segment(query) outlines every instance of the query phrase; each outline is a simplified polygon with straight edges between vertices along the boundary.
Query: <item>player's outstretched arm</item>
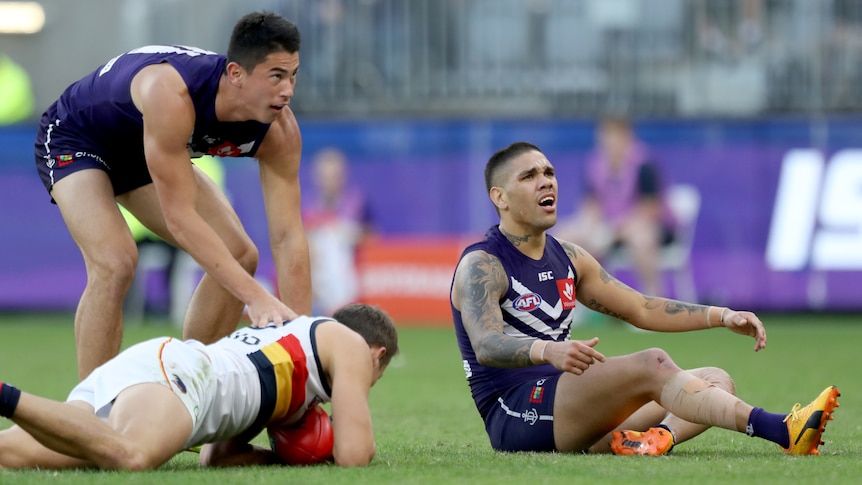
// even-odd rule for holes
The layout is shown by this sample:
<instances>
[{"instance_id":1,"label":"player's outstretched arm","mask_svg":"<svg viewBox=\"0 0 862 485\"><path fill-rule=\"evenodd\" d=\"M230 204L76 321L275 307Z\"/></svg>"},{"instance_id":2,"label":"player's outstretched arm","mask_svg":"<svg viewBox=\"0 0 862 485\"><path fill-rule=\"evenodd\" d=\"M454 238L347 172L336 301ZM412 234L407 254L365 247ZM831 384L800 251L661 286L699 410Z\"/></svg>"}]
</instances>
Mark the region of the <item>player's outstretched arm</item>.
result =
<instances>
[{"instance_id":1,"label":"player's outstretched arm","mask_svg":"<svg viewBox=\"0 0 862 485\"><path fill-rule=\"evenodd\" d=\"M193 131L195 119L194 107L186 85L178 72L167 64L159 64L143 68L132 82L131 93L136 106L142 112L144 123L143 141L146 159L167 227L179 246L185 250L212 276L235 296L248 305L253 326L264 326L270 322L278 322L296 317L296 313L265 290L236 260L222 239L198 212L196 203L197 185L186 147L187 142Z\"/></svg>"},{"instance_id":2,"label":"player's outstretched arm","mask_svg":"<svg viewBox=\"0 0 862 485\"><path fill-rule=\"evenodd\" d=\"M286 108L271 126L257 154L271 248L276 268L279 294L285 303L299 314L309 314L311 310L311 282L308 244L301 216L301 195L299 175L302 141L299 126L291 110Z\"/></svg>"},{"instance_id":3,"label":"player's outstretched arm","mask_svg":"<svg viewBox=\"0 0 862 485\"><path fill-rule=\"evenodd\" d=\"M739 312L723 307L718 307L680 301L666 298L647 296L635 290L608 273L593 256L577 245L564 241L560 241L579 275L576 291L578 301L593 310L619 319L642 329L665 332L677 332L726 327L737 333L753 337L756 341L754 351L760 350L766 346L766 334L763 324L756 315L750 312Z\"/></svg>"}]
</instances>

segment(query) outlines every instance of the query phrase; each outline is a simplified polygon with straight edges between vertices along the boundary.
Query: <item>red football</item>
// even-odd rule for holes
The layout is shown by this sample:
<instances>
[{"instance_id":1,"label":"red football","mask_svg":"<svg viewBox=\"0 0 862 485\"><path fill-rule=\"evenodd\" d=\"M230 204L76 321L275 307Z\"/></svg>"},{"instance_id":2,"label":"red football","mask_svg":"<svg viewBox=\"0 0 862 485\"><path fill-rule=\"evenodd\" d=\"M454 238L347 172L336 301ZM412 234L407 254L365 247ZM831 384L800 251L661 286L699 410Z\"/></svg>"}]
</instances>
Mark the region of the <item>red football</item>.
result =
<instances>
[{"instance_id":1,"label":"red football","mask_svg":"<svg viewBox=\"0 0 862 485\"><path fill-rule=\"evenodd\" d=\"M273 426L268 429L271 448L286 465L312 465L332 461L334 436L330 419L326 411L316 404L309 408L305 415L299 422L286 426Z\"/></svg>"}]
</instances>

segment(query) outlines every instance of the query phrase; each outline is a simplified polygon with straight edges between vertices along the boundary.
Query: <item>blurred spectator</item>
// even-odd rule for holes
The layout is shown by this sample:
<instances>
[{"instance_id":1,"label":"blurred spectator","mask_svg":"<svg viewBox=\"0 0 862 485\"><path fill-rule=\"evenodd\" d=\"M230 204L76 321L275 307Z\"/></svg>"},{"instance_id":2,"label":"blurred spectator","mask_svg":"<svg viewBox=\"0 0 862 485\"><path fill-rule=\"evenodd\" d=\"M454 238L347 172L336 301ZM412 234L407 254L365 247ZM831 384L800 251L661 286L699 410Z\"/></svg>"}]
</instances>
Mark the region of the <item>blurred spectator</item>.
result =
<instances>
[{"instance_id":1,"label":"blurred spectator","mask_svg":"<svg viewBox=\"0 0 862 485\"><path fill-rule=\"evenodd\" d=\"M5 54L0 53L0 126L9 125L27 120L31 117L34 107L34 97L30 78L26 70Z\"/></svg>"},{"instance_id":2,"label":"blurred spectator","mask_svg":"<svg viewBox=\"0 0 862 485\"><path fill-rule=\"evenodd\" d=\"M371 212L364 194L358 187L347 184L348 170L346 156L339 150L331 147L319 150L312 163L312 192L303 208L303 218L309 243L313 296L313 314L331 315L335 309L345 304L358 301L360 293L360 283L356 263L358 246L373 233L373 221Z\"/></svg>"},{"instance_id":3,"label":"blurred spectator","mask_svg":"<svg viewBox=\"0 0 862 485\"><path fill-rule=\"evenodd\" d=\"M758 47L764 40L764 8L763 0L715 0L708 2L696 2L692 5L695 10L694 14L697 27L697 41L699 48L707 54L716 58L725 60L734 59L749 53Z\"/></svg>"},{"instance_id":4,"label":"blurred spectator","mask_svg":"<svg viewBox=\"0 0 862 485\"><path fill-rule=\"evenodd\" d=\"M658 169L644 145L637 138L628 119L612 117L601 120L597 132L597 149L588 160L585 173L586 195L572 220L561 222L558 233L561 238L576 243L601 260L611 252L624 246L629 252L639 279L639 291L649 295L660 296L664 294L658 265L661 246L673 240L674 219L665 201Z\"/></svg>"}]
</instances>

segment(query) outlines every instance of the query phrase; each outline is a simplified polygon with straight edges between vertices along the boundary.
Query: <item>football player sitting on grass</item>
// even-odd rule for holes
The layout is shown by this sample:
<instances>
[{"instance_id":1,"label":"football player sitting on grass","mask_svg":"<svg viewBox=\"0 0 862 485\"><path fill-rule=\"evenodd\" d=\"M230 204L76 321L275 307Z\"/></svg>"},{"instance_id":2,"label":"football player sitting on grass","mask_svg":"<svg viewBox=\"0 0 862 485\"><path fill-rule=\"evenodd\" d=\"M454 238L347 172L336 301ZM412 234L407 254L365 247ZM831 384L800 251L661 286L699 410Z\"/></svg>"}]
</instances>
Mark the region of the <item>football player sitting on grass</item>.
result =
<instances>
[{"instance_id":1,"label":"football player sitting on grass","mask_svg":"<svg viewBox=\"0 0 862 485\"><path fill-rule=\"evenodd\" d=\"M283 463L273 451L250 443L261 431L297 423L318 403L331 402L334 439L332 453L335 464L343 466L365 466L373 459L376 449L368 403L369 392L398 350L397 331L391 318L382 310L365 304L350 304L339 309L331 318L302 316L284 324L243 328L210 345L164 337L137 343L94 371L72 390L66 402L59 402L23 392L8 384L0 384L0 414L17 425L0 432L0 468L97 468L111 470L145 470L157 468L185 449L202 445L200 463L207 466L257 465Z\"/></svg>"},{"instance_id":2,"label":"football player sitting on grass","mask_svg":"<svg viewBox=\"0 0 862 485\"><path fill-rule=\"evenodd\" d=\"M593 256L578 246L547 233L556 224L558 187L553 165L536 146L520 141L498 151L488 160L485 170L486 191L501 220L487 231L484 239L465 248L452 281L451 302L455 331L473 398L494 449L502 451L542 451L612 453L623 455L661 455L712 426L738 431L774 442L790 455L817 454L824 428L838 405L839 389L830 385L808 406L794 406L789 414L771 413L738 399L729 373L715 367L682 370L663 349L655 348L620 356L605 356L599 349L599 339L576 340L569 337L576 303L646 330L668 332L723 329L755 339L754 351L766 348L766 332L760 319L752 312L688 303L639 293L607 273Z\"/></svg>"}]
</instances>

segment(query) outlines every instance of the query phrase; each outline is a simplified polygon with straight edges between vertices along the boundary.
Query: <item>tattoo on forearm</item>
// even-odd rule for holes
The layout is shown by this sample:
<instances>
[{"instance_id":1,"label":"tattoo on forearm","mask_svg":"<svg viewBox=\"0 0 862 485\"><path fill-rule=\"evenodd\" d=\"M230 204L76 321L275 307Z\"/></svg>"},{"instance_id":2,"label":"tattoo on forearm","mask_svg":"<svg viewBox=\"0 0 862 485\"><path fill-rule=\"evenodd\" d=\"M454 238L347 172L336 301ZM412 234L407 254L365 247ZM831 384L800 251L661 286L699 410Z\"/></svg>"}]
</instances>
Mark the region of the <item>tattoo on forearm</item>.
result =
<instances>
[{"instance_id":1,"label":"tattoo on forearm","mask_svg":"<svg viewBox=\"0 0 862 485\"><path fill-rule=\"evenodd\" d=\"M466 258L464 270L457 282L463 294L461 310L464 324L473 343L478 358L486 365L505 368L532 366L529 353L531 342L503 335L503 322L499 299L508 290L508 278L498 258L482 252L475 252Z\"/></svg>"},{"instance_id":2,"label":"tattoo on forearm","mask_svg":"<svg viewBox=\"0 0 862 485\"><path fill-rule=\"evenodd\" d=\"M532 339L518 339L501 334L489 334L481 341L481 345L487 365L504 368L519 367L524 367L532 365L530 357L530 348L532 343Z\"/></svg>"},{"instance_id":3,"label":"tattoo on forearm","mask_svg":"<svg viewBox=\"0 0 862 485\"><path fill-rule=\"evenodd\" d=\"M707 307L700 305L673 300L665 300L664 305L665 313L672 315L685 312L689 314L696 312L704 312Z\"/></svg>"},{"instance_id":4,"label":"tattoo on forearm","mask_svg":"<svg viewBox=\"0 0 862 485\"><path fill-rule=\"evenodd\" d=\"M586 303L589 308L600 313L602 313L612 317L620 319L624 321L628 321L627 317L622 314L613 311L609 309L604 305L593 298Z\"/></svg>"}]
</instances>

